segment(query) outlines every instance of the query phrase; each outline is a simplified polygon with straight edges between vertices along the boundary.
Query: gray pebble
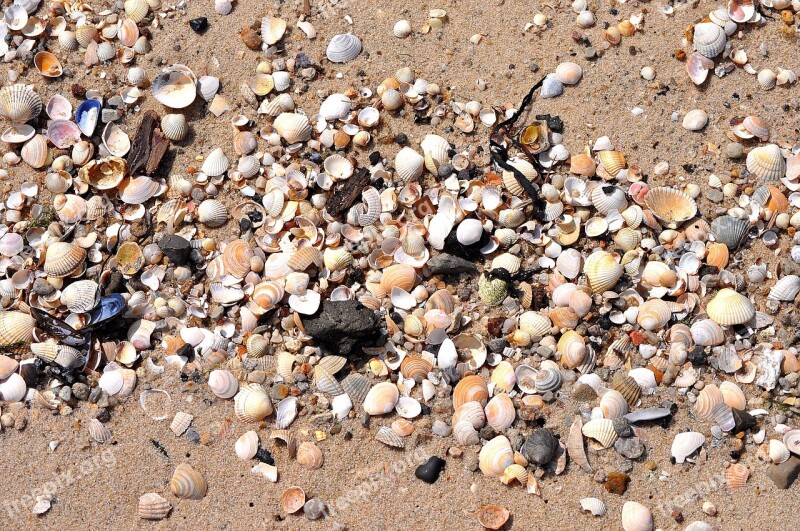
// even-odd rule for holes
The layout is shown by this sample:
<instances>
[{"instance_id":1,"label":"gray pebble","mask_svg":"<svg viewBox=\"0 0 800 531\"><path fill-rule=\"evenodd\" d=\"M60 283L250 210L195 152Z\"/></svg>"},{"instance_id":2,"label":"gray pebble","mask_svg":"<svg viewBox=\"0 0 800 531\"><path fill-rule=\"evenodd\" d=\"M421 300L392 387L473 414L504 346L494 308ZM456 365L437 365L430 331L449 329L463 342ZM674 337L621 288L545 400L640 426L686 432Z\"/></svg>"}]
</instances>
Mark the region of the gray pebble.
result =
<instances>
[{"instance_id":1,"label":"gray pebble","mask_svg":"<svg viewBox=\"0 0 800 531\"><path fill-rule=\"evenodd\" d=\"M75 398L79 400L84 401L88 399L90 392L90 388L85 384L81 382L77 382L72 385L72 393Z\"/></svg>"},{"instance_id":2,"label":"gray pebble","mask_svg":"<svg viewBox=\"0 0 800 531\"><path fill-rule=\"evenodd\" d=\"M451 427L444 422L440 420L436 420L433 424L432 428L432 432L436 435L442 437L446 437L450 435L452 431Z\"/></svg>"},{"instance_id":3,"label":"gray pebble","mask_svg":"<svg viewBox=\"0 0 800 531\"><path fill-rule=\"evenodd\" d=\"M584 50L584 54L585 58L590 60L596 58L597 54L597 50L593 47L589 47Z\"/></svg>"},{"instance_id":4,"label":"gray pebble","mask_svg":"<svg viewBox=\"0 0 800 531\"><path fill-rule=\"evenodd\" d=\"M326 508L325 503L319 498L313 498L304 503L303 510L306 517L311 520L316 520L321 518L325 516L325 512Z\"/></svg>"},{"instance_id":5,"label":"gray pebble","mask_svg":"<svg viewBox=\"0 0 800 531\"><path fill-rule=\"evenodd\" d=\"M621 455L629 459L638 459L644 454L645 448L641 441L638 437L632 437L628 438L621 438L617 440L614 446L616 451Z\"/></svg>"},{"instance_id":6,"label":"gray pebble","mask_svg":"<svg viewBox=\"0 0 800 531\"><path fill-rule=\"evenodd\" d=\"M718 189L712 188L708 188L705 193L707 199L713 202L721 202L724 196L722 191Z\"/></svg>"},{"instance_id":7,"label":"gray pebble","mask_svg":"<svg viewBox=\"0 0 800 531\"><path fill-rule=\"evenodd\" d=\"M477 470L479 465L479 460L477 455L471 454L466 456L464 460L464 466L466 470L473 472Z\"/></svg>"},{"instance_id":8,"label":"gray pebble","mask_svg":"<svg viewBox=\"0 0 800 531\"><path fill-rule=\"evenodd\" d=\"M63 386L60 390L58 394L59 398L65 402L69 402L73 397L71 388L67 386Z\"/></svg>"},{"instance_id":9,"label":"gray pebble","mask_svg":"<svg viewBox=\"0 0 800 531\"><path fill-rule=\"evenodd\" d=\"M740 158L743 154L743 148L742 144L735 142L731 142L726 145L725 152L727 157L731 159L735 159Z\"/></svg>"}]
</instances>

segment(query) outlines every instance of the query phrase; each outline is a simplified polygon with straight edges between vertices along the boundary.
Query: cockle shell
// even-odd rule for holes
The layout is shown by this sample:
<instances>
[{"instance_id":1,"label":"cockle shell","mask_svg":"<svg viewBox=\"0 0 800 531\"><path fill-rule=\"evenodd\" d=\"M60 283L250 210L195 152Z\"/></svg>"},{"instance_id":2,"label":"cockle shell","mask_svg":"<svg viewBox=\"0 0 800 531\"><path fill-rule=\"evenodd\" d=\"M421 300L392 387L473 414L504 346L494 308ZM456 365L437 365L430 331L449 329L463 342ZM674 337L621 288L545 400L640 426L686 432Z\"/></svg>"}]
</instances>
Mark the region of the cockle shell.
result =
<instances>
[{"instance_id":1,"label":"cockle shell","mask_svg":"<svg viewBox=\"0 0 800 531\"><path fill-rule=\"evenodd\" d=\"M545 78L540 90L540 94L542 98L553 98L559 96L563 93L563 83L558 78L556 74L548 74Z\"/></svg>"},{"instance_id":2,"label":"cockle shell","mask_svg":"<svg viewBox=\"0 0 800 531\"><path fill-rule=\"evenodd\" d=\"M230 161L221 148L216 148L210 152L202 164L201 171L210 177L216 177L224 174L230 167Z\"/></svg>"},{"instance_id":3,"label":"cockle shell","mask_svg":"<svg viewBox=\"0 0 800 531\"><path fill-rule=\"evenodd\" d=\"M621 277L623 272L623 267L615 260L614 256L605 251L596 251L587 258L584 267L584 273L586 276L590 287L594 293L601 293L613 288Z\"/></svg>"},{"instance_id":4,"label":"cockle shell","mask_svg":"<svg viewBox=\"0 0 800 531\"><path fill-rule=\"evenodd\" d=\"M695 216L697 212L697 206L695 201L690 196L679 190L667 187L657 187L650 190L645 197L645 203L648 209L660 220L665 223L667 227L674 228Z\"/></svg>"},{"instance_id":5,"label":"cockle shell","mask_svg":"<svg viewBox=\"0 0 800 531\"><path fill-rule=\"evenodd\" d=\"M375 439L384 444L391 447L396 448L404 448L404 442L396 432L391 428L386 426L382 426L375 435Z\"/></svg>"},{"instance_id":6,"label":"cockle shell","mask_svg":"<svg viewBox=\"0 0 800 531\"><path fill-rule=\"evenodd\" d=\"M667 325L671 317L671 308L667 303L660 299L651 299L639 306L639 311L637 317L637 323L644 329L650 331L662 329Z\"/></svg>"},{"instance_id":7,"label":"cockle shell","mask_svg":"<svg viewBox=\"0 0 800 531\"><path fill-rule=\"evenodd\" d=\"M771 299L778 301L793 301L800 292L800 276L796 275L787 275L777 281L770 291L768 297Z\"/></svg>"},{"instance_id":8,"label":"cockle shell","mask_svg":"<svg viewBox=\"0 0 800 531\"><path fill-rule=\"evenodd\" d=\"M241 422L257 422L270 415L273 411L273 406L269 396L260 384L241 384L240 388L234 399L234 413Z\"/></svg>"},{"instance_id":9,"label":"cockle shell","mask_svg":"<svg viewBox=\"0 0 800 531\"><path fill-rule=\"evenodd\" d=\"M208 488L205 478L197 471L186 463L178 465L170 481L170 491L178 498L199 500L205 496Z\"/></svg>"},{"instance_id":10,"label":"cockle shell","mask_svg":"<svg viewBox=\"0 0 800 531\"><path fill-rule=\"evenodd\" d=\"M786 445L781 440L769 440L768 455L771 462L775 464L780 464L785 462L791 457L791 453Z\"/></svg>"},{"instance_id":11,"label":"cockle shell","mask_svg":"<svg viewBox=\"0 0 800 531\"><path fill-rule=\"evenodd\" d=\"M372 387L366 395L363 402L364 410L367 414L375 416L390 413L396 405L399 399L399 392L396 385L389 382L380 382Z\"/></svg>"},{"instance_id":12,"label":"cockle shell","mask_svg":"<svg viewBox=\"0 0 800 531\"><path fill-rule=\"evenodd\" d=\"M224 205L220 201L213 199L205 199L197 208L197 220L211 227L219 227L225 224L228 219L228 212Z\"/></svg>"},{"instance_id":13,"label":"cockle shell","mask_svg":"<svg viewBox=\"0 0 800 531\"><path fill-rule=\"evenodd\" d=\"M239 382L229 371L218 369L213 371L209 374L208 383L209 388L218 398L228 399L233 397L238 392L239 386Z\"/></svg>"},{"instance_id":14,"label":"cockle shell","mask_svg":"<svg viewBox=\"0 0 800 531\"><path fill-rule=\"evenodd\" d=\"M723 326L731 326L746 323L755 316L755 308L750 300L743 295L729 288L724 288L718 292L716 296L707 304L706 311L711 319Z\"/></svg>"},{"instance_id":15,"label":"cockle shell","mask_svg":"<svg viewBox=\"0 0 800 531\"><path fill-rule=\"evenodd\" d=\"M437 175L439 166L449 160L448 151L450 150L450 146L446 139L438 135L432 134L427 134L421 142L419 146L423 149L425 166L432 174Z\"/></svg>"},{"instance_id":16,"label":"cockle shell","mask_svg":"<svg viewBox=\"0 0 800 531\"><path fill-rule=\"evenodd\" d=\"M336 63L345 63L354 60L360 53L362 49L362 44L359 38L349 33L335 35L330 41L326 49L326 56L329 61Z\"/></svg>"},{"instance_id":17,"label":"cockle shell","mask_svg":"<svg viewBox=\"0 0 800 531\"><path fill-rule=\"evenodd\" d=\"M525 331L533 337L538 336L543 336L549 333L553 325L548 317L537 312L529 311L523 313L519 316L518 325L519 329Z\"/></svg>"},{"instance_id":18,"label":"cockle shell","mask_svg":"<svg viewBox=\"0 0 800 531\"><path fill-rule=\"evenodd\" d=\"M456 410L462 405L468 402L476 401L485 407L488 400L488 390L485 381L478 376L472 375L461 379L455 387L453 393L453 406Z\"/></svg>"},{"instance_id":19,"label":"cockle shell","mask_svg":"<svg viewBox=\"0 0 800 531\"><path fill-rule=\"evenodd\" d=\"M483 474L493 477L501 477L508 466L513 463L513 451L509 439L501 435L494 438L481 448L479 455L479 467Z\"/></svg>"},{"instance_id":20,"label":"cockle shell","mask_svg":"<svg viewBox=\"0 0 800 531\"><path fill-rule=\"evenodd\" d=\"M701 447L705 442L705 436L698 432L683 432L676 435L672 442L671 451L672 456L677 463L684 463L686 458L691 455Z\"/></svg>"},{"instance_id":21,"label":"cockle shell","mask_svg":"<svg viewBox=\"0 0 800 531\"><path fill-rule=\"evenodd\" d=\"M636 406L641 395L642 390L637 381L632 377L620 371L615 374L611 383L611 388L621 394L626 401L631 407Z\"/></svg>"},{"instance_id":22,"label":"cockle shell","mask_svg":"<svg viewBox=\"0 0 800 531\"><path fill-rule=\"evenodd\" d=\"M149 6L147 0L126 0L123 5L126 16L135 22L141 22L146 17L149 10Z\"/></svg>"},{"instance_id":23,"label":"cockle shell","mask_svg":"<svg viewBox=\"0 0 800 531\"><path fill-rule=\"evenodd\" d=\"M188 124L184 114L165 114L161 120L161 128L165 136L172 141L180 141L184 139L188 133Z\"/></svg>"},{"instance_id":24,"label":"cockle shell","mask_svg":"<svg viewBox=\"0 0 800 531\"><path fill-rule=\"evenodd\" d=\"M42 135L36 134L30 140L23 145L20 154L23 160L31 167L37 169L44 167L48 163L49 155L50 155L47 143L47 139Z\"/></svg>"},{"instance_id":25,"label":"cockle shell","mask_svg":"<svg viewBox=\"0 0 800 531\"><path fill-rule=\"evenodd\" d=\"M759 181L769 183L779 181L786 173L786 162L780 149L776 144L767 144L767 145L754 148L748 153L746 160L746 166L748 171L758 177Z\"/></svg>"},{"instance_id":26,"label":"cockle shell","mask_svg":"<svg viewBox=\"0 0 800 531\"><path fill-rule=\"evenodd\" d=\"M703 319L695 322L691 327L691 332L694 343L700 346L714 346L722 344L725 340L724 330L714 321L710 319Z\"/></svg>"},{"instance_id":27,"label":"cockle shell","mask_svg":"<svg viewBox=\"0 0 800 531\"><path fill-rule=\"evenodd\" d=\"M399 151L396 156L394 166L398 177L405 183L416 181L422 174L425 161L424 157L410 147L406 146Z\"/></svg>"},{"instance_id":28,"label":"cockle shell","mask_svg":"<svg viewBox=\"0 0 800 531\"><path fill-rule=\"evenodd\" d=\"M604 449L612 446L617 439L619 437L614 429L614 424L611 419L601 418L593 419L583 425L582 430L583 435L598 442Z\"/></svg>"},{"instance_id":29,"label":"cockle shell","mask_svg":"<svg viewBox=\"0 0 800 531\"><path fill-rule=\"evenodd\" d=\"M736 489L744 487L750 475L750 471L748 467L739 463L734 463L729 466L726 469L724 474L726 487L730 490Z\"/></svg>"},{"instance_id":30,"label":"cockle shell","mask_svg":"<svg viewBox=\"0 0 800 531\"><path fill-rule=\"evenodd\" d=\"M727 37L723 28L716 24L708 22L695 25L694 30L693 39L694 47L699 53L708 58L713 58L720 54L725 47L727 41Z\"/></svg>"},{"instance_id":31,"label":"cockle shell","mask_svg":"<svg viewBox=\"0 0 800 531\"><path fill-rule=\"evenodd\" d=\"M54 343L46 342L44 343L31 343L30 347L32 352L38 357L48 362L53 363L68 369L79 367L85 363L85 358L78 349L65 345L58 345Z\"/></svg>"},{"instance_id":32,"label":"cockle shell","mask_svg":"<svg viewBox=\"0 0 800 531\"><path fill-rule=\"evenodd\" d=\"M580 502L582 512L587 512L595 516L601 516L605 515L606 511L606 507L603 501L597 498L584 498L578 501Z\"/></svg>"},{"instance_id":33,"label":"cockle shell","mask_svg":"<svg viewBox=\"0 0 800 531\"><path fill-rule=\"evenodd\" d=\"M178 411L175 415L170 425L170 430L174 433L176 437L183 435L190 426L193 420L194 416L184 412Z\"/></svg>"},{"instance_id":34,"label":"cockle shell","mask_svg":"<svg viewBox=\"0 0 800 531\"><path fill-rule=\"evenodd\" d=\"M42 107L42 101L39 95L31 88L23 84L14 84L16 85L7 86L0 89L0 113L14 123L24 123L36 117L41 113Z\"/></svg>"},{"instance_id":35,"label":"cockle shell","mask_svg":"<svg viewBox=\"0 0 800 531\"><path fill-rule=\"evenodd\" d=\"M310 139L312 130L310 123L307 117L301 114L285 112L279 115L272 124L281 138L292 144L305 141Z\"/></svg>"},{"instance_id":36,"label":"cockle shell","mask_svg":"<svg viewBox=\"0 0 800 531\"><path fill-rule=\"evenodd\" d=\"M97 306L100 300L102 294L97 283L91 280L83 280L74 282L62 290L61 297L61 302L66 306L69 311L76 313L81 313L88 312Z\"/></svg>"},{"instance_id":37,"label":"cockle shell","mask_svg":"<svg viewBox=\"0 0 800 531\"><path fill-rule=\"evenodd\" d=\"M137 512L139 518L149 520L160 520L166 518L173 506L163 497L156 493L146 493L139 498Z\"/></svg>"},{"instance_id":38,"label":"cockle shell","mask_svg":"<svg viewBox=\"0 0 800 531\"><path fill-rule=\"evenodd\" d=\"M737 385L735 383L726 381L721 383L719 387L723 397L723 402L730 407L735 409L742 410L746 410L747 401L742 389Z\"/></svg>"},{"instance_id":39,"label":"cockle shell","mask_svg":"<svg viewBox=\"0 0 800 531\"><path fill-rule=\"evenodd\" d=\"M84 219L88 211L87 201L82 197L72 194L59 194L53 200L53 207L57 214L59 220L70 225L78 223Z\"/></svg>"},{"instance_id":40,"label":"cockle shell","mask_svg":"<svg viewBox=\"0 0 800 531\"><path fill-rule=\"evenodd\" d=\"M623 505L621 518L623 531L653 531L653 520L651 511L645 506L637 502L632 501L628 501Z\"/></svg>"},{"instance_id":41,"label":"cockle shell","mask_svg":"<svg viewBox=\"0 0 800 531\"><path fill-rule=\"evenodd\" d=\"M84 262L86 258L86 251L79 246L75 244L67 242L56 242L47 247L47 253L44 264L44 270L49 275L57 277L65 277L70 275L84 266Z\"/></svg>"},{"instance_id":42,"label":"cockle shell","mask_svg":"<svg viewBox=\"0 0 800 531\"><path fill-rule=\"evenodd\" d=\"M714 219L711 223L711 231L716 241L725 244L729 250L735 250L742 242L751 226L748 220L735 218L727 214Z\"/></svg>"}]
</instances>

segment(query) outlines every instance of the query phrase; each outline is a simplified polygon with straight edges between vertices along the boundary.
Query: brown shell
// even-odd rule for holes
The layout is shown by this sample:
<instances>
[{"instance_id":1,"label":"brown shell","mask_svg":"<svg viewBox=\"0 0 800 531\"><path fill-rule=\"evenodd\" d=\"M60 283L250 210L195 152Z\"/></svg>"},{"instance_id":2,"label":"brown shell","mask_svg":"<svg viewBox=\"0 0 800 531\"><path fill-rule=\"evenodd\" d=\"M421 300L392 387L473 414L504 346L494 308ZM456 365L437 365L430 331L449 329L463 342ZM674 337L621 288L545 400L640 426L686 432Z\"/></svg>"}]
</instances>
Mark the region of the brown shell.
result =
<instances>
[{"instance_id":1,"label":"brown shell","mask_svg":"<svg viewBox=\"0 0 800 531\"><path fill-rule=\"evenodd\" d=\"M403 359L400 367L401 371L406 378L415 379L419 377L423 378L427 377L427 374L431 371L433 367L431 363L424 359L416 356L408 356Z\"/></svg>"},{"instance_id":2,"label":"brown shell","mask_svg":"<svg viewBox=\"0 0 800 531\"><path fill-rule=\"evenodd\" d=\"M253 253L248 244L244 240L238 239L228 243L222 255L222 262L226 273L237 278L243 279L250 270L250 258Z\"/></svg>"},{"instance_id":3,"label":"brown shell","mask_svg":"<svg viewBox=\"0 0 800 531\"><path fill-rule=\"evenodd\" d=\"M49 275L57 277L66 277L79 270L84 264L86 257L86 251L76 244L65 242L55 242L48 247L43 268L45 272Z\"/></svg>"},{"instance_id":4,"label":"brown shell","mask_svg":"<svg viewBox=\"0 0 800 531\"><path fill-rule=\"evenodd\" d=\"M641 395L641 389L635 379L620 371L616 373L612 380L611 388L619 392L630 406L635 406L637 403Z\"/></svg>"}]
</instances>

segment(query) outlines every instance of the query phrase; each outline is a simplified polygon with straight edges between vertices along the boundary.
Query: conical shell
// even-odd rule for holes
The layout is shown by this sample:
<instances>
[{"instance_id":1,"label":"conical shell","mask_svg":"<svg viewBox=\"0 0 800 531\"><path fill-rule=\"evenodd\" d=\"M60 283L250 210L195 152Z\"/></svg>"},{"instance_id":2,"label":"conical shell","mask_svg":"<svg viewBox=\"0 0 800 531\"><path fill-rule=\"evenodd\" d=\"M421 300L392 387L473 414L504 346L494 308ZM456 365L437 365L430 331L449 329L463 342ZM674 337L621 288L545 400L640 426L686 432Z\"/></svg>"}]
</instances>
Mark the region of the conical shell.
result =
<instances>
[{"instance_id":1,"label":"conical shell","mask_svg":"<svg viewBox=\"0 0 800 531\"><path fill-rule=\"evenodd\" d=\"M380 382L372 387L365 397L363 402L364 410L368 415L381 415L389 413L393 410L399 399L399 392L396 385L390 382Z\"/></svg>"},{"instance_id":2,"label":"conical shell","mask_svg":"<svg viewBox=\"0 0 800 531\"><path fill-rule=\"evenodd\" d=\"M623 505L622 514L622 526L624 531L653 531L653 520L651 511L645 506L639 503L632 501L628 501Z\"/></svg>"},{"instance_id":3,"label":"conical shell","mask_svg":"<svg viewBox=\"0 0 800 531\"><path fill-rule=\"evenodd\" d=\"M483 474L492 477L501 477L505 471L507 467L513 463L513 451L509 439L501 435L494 438L481 448L479 455L479 467Z\"/></svg>"},{"instance_id":4,"label":"conical shell","mask_svg":"<svg viewBox=\"0 0 800 531\"><path fill-rule=\"evenodd\" d=\"M204 477L197 471L186 463L178 465L170 481L170 491L178 498L199 500L205 496L207 491L207 483Z\"/></svg>"},{"instance_id":5,"label":"conical shell","mask_svg":"<svg viewBox=\"0 0 800 531\"><path fill-rule=\"evenodd\" d=\"M746 166L748 171L757 176L760 182L776 182L786 175L786 162L780 149L776 144L768 144L767 145L754 148L748 153L746 160Z\"/></svg>"},{"instance_id":6,"label":"conical shell","mask_svg":"<svg viewBox=\"0 0 800 531\"><path fill-rule=\"evenodd\" d=\"M307 117L301 114L284 112L277 116L273 124L274 128L280 136L290 144L306 141L310 139L312 130L310 123Z\"/></svg>"},{"instance_id":7,"label":"conical shell","mask_svg":"<svg viewBox=\"0 0 800 531\"><path fill-rule=\"evenodd\" d=\"M658 187L650 190L646 195L644 200L647 207L658 219L665 223L667 227L674 228L695 216L697 212L697 206L695 200L680 190L668 187Z\"/></svg>"},{"instance_id":8,"label":"conical shell","mask_svg":"<svg viewBox=\"0 0 800 531\"><path fill-rule=\"evenodd\" d=\"M257 422L270 415L273 411L272 403L268 394L259 384L242 384L238 392L234 398L234 413L241 422Z\"/></svg>"},{"instance_id":9,"label":"conical shell","mask_svg":"<svg viewBox=\"0 0 800 531\"><path fill-rule=\"evenodd\" d=\"M755 308L750 300L743 295L729 288L724 288L718 292L716 296L707 304L706 311L711 319L723 326L731 326L746 323L755 316Z\"/></svg>"},{"instance_id":10,"label":"conical shell","mask_svg":"<svg viewBox=\"0 0 800 531\"><path fill-rule=\"evenodd\" d=\"M163 497L156 493L146 493L139 498L137 511L139 518L149 520L161 520L167 517L173 506Z\"/></svg>"},{"instance_id":11,"label":"conical shell","mask_svg":"<svg viewBox=\"0 0 800 531\"><path fill-rule=\"evenodd\" d=\"M26 85L22 84L16 84L0 89L0 113L14 123L24 123L38 116L42 109L42 101L39 95Z\"/></svg>"}]
</instances>

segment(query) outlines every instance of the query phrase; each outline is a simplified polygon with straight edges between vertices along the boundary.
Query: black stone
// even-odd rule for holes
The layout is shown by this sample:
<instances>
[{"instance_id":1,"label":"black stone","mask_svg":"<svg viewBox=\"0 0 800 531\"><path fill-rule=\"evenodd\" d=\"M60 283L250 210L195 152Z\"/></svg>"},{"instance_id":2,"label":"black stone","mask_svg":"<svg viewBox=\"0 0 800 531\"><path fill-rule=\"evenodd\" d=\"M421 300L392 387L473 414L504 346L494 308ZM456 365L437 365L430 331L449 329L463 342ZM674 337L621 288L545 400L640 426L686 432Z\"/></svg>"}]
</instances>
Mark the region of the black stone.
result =
<instances>
[{"instance_id":1,"label":"black stone","mask_svg":"<svg viewBox=\"0 0 800 531\"><path fill-rule=\"evenodd\" d=\"M400 133L396 135L395 134L394 140L396 144L402 145L408 142L408 137L404 133Z\"/></svg>"},{"instance_id":2,"label":"black stone","mask_svg":"<svg viewBox=\"0 0 800 531\"><path fill-rule=\"evenodd\" d=\"M431 275L446 274L454 274L468 272L476 272L477 268L473 262L445 253L442 253L429 260L428 265Z\"/></svg>"},{"instance_id":3,"label":"black stone","mask_svg":"<svg viewBox=\"0 0 800 531\"><path fill-rule=\"evenodd\" d=\"M159 247L167 258L176 265L180 266L185 265L188 261L191 250L189 241L180 236L174 235L167 235L159 240L158 243Z\"/></svg>"},{"instance_id":4,"label":"black stone","mask_svg":"<svg viewBox=\"0 0 800 531\"><path fill-rule=\"evenodd\" d=\"M270 465L274 465L274 459L270 452L263 448L259 447L256 453L255 458L261 462Z\"/></svg>"},{"instance_id":5,"label":"black stone","mask_svg":"<svg viewBox=\"0 0 800 531\"><path fill-rule=\"evenodd\" d=\"M692 362L693 366L698 366L707 365L707 356L702 346L697 346L688 353L687 359Z\"/></svg>"},{"instance_id":6,"label":"black stone","mask_svg":"<svg viewBox=\"0 0 800 531\"><path fill-rule=\"evenodd\" d=\"M379 327L380 320L374 311L353 300L347 301L333 301L327 300L322 302L320 309L314 315L303 317L302 322L307 334L325 344L339 353L345 355L350 353L359 341L377 338L380 334Z\"/></svg>"},{"instance_id":7,"label":"black stone","mask_svg":"<svg viewBox=\"0 0 800 531\"><path fill-rule=\"evenodd\" d=\"M189 22L190 27L193 31L197 33L201 33L205 31L208 27L208 19L205 17L198 17L200 18L191 19Z\"/></svg>"},{"instance_id":8,"label":"black stone","mask_svg":"<svg viewBox=\"0 0 800 531\"><path fill-rule=\"evenodd\" d=\"M370 152L369 159L370 164L375 165L379 163L382 159L380 152L376 151L375 151L371 153Z\"/></svg>"},{"instance_id":9,"label":"black stone","mask_svg":"<svg viewBox=\"0 0 800 531\"><path fill-rule=\"evenodd\" d=\"M528 438L522 446L520 450L523 456L530 462L539 465L545 465L551 461L559 447L559 442L553 433L549 428L538 428Z\"/></svg>"},{"instance_id":10,"label":"black stone","mask_svg":"<svg viewBox=\"0 0 800 531\"><path fill-rule=\"evenodd\" d=\"M433 456L424 463L418 466L415 471L415 476L425 482L431 484L436 482L443 468L445 467L446 461L436 456Z\"/></svg>"},{"instance_id":11,"label":"black stone","mask_svg":"<svg viewBox=\"0 0 800 531\"><path fill-rule=\"evenodd\" d=\"M732 433L736 434L752 428L756 426L756 421L755 417L744 411L732 408L732 411L735 424Z\"/></svg>"}]
</instances>

